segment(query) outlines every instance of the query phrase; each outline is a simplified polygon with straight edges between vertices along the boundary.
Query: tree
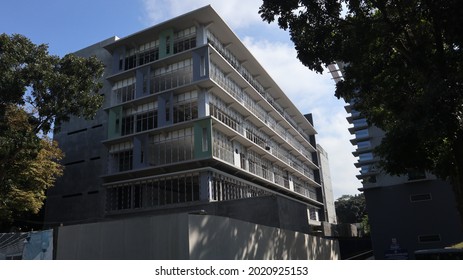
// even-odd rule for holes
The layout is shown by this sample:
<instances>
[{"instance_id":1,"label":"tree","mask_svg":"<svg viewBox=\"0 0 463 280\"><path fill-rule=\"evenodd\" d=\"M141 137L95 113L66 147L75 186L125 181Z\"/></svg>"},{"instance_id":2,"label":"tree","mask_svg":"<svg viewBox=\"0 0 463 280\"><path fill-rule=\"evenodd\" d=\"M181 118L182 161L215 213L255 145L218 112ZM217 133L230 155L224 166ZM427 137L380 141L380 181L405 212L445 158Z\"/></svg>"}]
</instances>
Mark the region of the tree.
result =
<instances>
[{"instance_id":1,"label":"tree","mask_svg":"<svg viewBox=\"0 0 463 280\"><path fill-rule=\"evenodd\" d=\"M277 20L280 27L289 31L300 61L309 68L321 73L324 66L337 62L343 62L343 80L336 85L336 96L349 102L354 101L353 105L369 122L385 131L386 135L375 152L380 158L380 167L391 175L407 174L411 170L429 171L452 183L463 224L463 33L463 2L456 0L303 0L264 0L259 12L264 20L270 22Z\"/></svg>"},{"instance_id":2,"label":"tree","mask_svg":"<svg viewBox=\"0 0 463 280\"><path fill-rule=\"evenodd\" d=\"M34 131L48 133L54 124L58 126L64 121L68 121L71 115L89 118L94 116L104 99L98 94L102 84L98 82L102 76L104 68L103 64L95 57L85 58L78 57L72 54L67 55L62 58L49 54L46 45L36 45L24 36L1 34L0 39L0 89L0 116L4 116L5 106L9 104L15 104L19 106L27 106L30 112L33 113Z\"/></svg>"},{"instance_id":3,"label":"tree","mask_svg":"<svg viewBox=\"0 0 463 280\"><path fill-rule=\"evenodd\" d=\"M362 229L363 233L368 235L370 232L370 225L368 221L368 217L367 206L365 200L365 195L363 193L355 195L348 195L346 194L337 199L334 204L336 211L336 215L338 218L338 223L355 224L360 224L360 228Z\"/></svg>"},{"instance_id":4,"label":"tree","mask_svg":"<svg viewBox=\"0 0 463 280\"><path fill-rule=\"evenodd\" d=\"M48 54L47 45L36 45L23 36L0 34L0 41L0 226L4 226L21 215L28 212L37 213L42 206L45 198L45 192L63 172L63 166L59 163L63 155L57 144L46 136L54 126L58 127L63 122L69 120L71 115L88 118L93 117L102 104L103 98L99 93L101 86L99 80L102 76L104 65L95 58L81 58L74 55L67 55L62 58Z\"/></svg>"},{"instance_id":5,"label":"tree","mask_svg":"<svg viewBox=\"0 0 463 280\"><path fill-rule=\"evenodd\" d=\"M9 127L0 136L0 153L3 159L0 164L0 195L1 199L0 208L0 219L3 223L19 217L26 212L38 213L43 204L45 197L45 191L52 186L56 178L62 174L63 168L58 162L64 157L56 142L45 137L41 139L33 132L33 127L29 122L29 115L23 110L15 106L9 106L6 111L6 115L2 125Z\"/></svg>"},{"instance_id":6,"label":"tree","mask_svg":"<svg viewBox=\"0 0 463 280\"><path fill-rule=\"evenodd\" d=\"M369 234L370 228L368 220L368 216L366 206L365 197L363 193L356 195L344 195L339 198L335 201L335 206L337 218L339 223L346 223L353 224L357 223L360 224L360 227L365 234Z\"/></svg>"},{"instance_id":7,"label":"tree","mask_svg":"<svg viewBox=\"0 0 463 280\"><path fill-rule=\"evenodd\" d=\"M335 206L337 218L339 223L361 223L365 215L367 214L364 193L356 195L344 195L339 198L335 201Z\"/></svg>"}]
</instances>

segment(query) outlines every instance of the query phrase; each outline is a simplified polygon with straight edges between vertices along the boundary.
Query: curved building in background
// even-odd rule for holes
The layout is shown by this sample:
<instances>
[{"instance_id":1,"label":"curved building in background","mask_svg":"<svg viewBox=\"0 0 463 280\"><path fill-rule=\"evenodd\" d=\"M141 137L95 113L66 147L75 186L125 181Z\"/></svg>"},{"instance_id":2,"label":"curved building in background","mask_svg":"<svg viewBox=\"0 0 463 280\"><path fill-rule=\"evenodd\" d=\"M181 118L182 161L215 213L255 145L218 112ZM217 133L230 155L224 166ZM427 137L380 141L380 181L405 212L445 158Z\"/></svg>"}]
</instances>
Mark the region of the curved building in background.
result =
<instances>
[{"instance_id":1,"label":"curved building in background","mask_svg":"<svg viewBox=\"0 0 463 280\"><path fill-rule=\"evenodd\" d=\"M372 243L375 259L390 259L415 258L414 252L418 250L442 248L461 242L463 237L463 231L451 185L447 182L438 179L432 174L417 171L401 176L392 176L379 169L376 164L379 159L374 153L374 148L380 144L385 132L373 125L370 125L360 112L355 110L355 100L350 100L345 107L348 114L347 121L353 126L348 129L354 137L351 142L356 149L352 154L359 159L355 165L361 173L357 177L362 183L363 187L359 190L363 192L365 196L371 232ZM336 83L341 80L343 63L329 65L329 69Z\"/></svg>"}]
</instances>

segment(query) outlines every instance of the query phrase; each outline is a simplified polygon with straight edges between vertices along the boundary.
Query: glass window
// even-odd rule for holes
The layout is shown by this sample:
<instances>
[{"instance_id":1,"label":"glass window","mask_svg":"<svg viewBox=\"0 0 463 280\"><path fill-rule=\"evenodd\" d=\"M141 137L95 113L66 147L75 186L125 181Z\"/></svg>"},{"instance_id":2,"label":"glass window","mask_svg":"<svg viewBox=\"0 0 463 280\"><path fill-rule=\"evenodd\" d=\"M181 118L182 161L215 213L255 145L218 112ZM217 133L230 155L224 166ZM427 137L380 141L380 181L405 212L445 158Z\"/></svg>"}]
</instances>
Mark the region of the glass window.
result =
<instances>
[{"instance_id":1,"label":"glass window","mask_svg":"<svg viewBox=\"0 0 463 280\"><path fill-rule=\"evenodd\" d=\"M371 165L364 165L366 166L362 166L360 172L361 174L365 174L371 171Z\"/></svg>"},{"instance_id":2,"label":"glass window","mask_svg":"<svg viewBox=\"0 0 463 280\"><path fill-rule=\"evenodd\" d=\"M359 149L363 149L372 147L371 146L371 145L370 141L361 141L357 143L358 150Z\"/></svg>"},{"instance_id":3,"label":"glass window","mask_svg":"<svg viewBox=\"0 0 463 280\"><path fill-rule=\"evenodd\" d=\"M158 207L164 205L182 203L199 200L199 173L186 173L173 177L168 176L125 184L120 184L108 187L106 198L107 211L115 211L127 209L146 208Z\"/></svg>"},{"instance_id":4,"label":"glass window","mask_svg":"<svg viewBox=\"0 0 463 280\"><path fill-rule=\"evenodd\" d=\"M119 70L122 70L123 68L123 62L124 60L122 56L120 56L119 61Z\"/></svg>"},{"instance_id":5,"label":"glass window","mask_svg":"<svg viewBox=\"0 0 463 280\"><path fill-rule=\"evenodd\" d=\"M132 150L134 145L130 142L125 142L111 145L110 150L110 164L109 169L110 173L126 171L132 169L132 164L133 154Z\"/></svg>"},{"instance_id":6,"label":"glass window","mask_svg":"<svg viewBox=\"0 0 463 280\"><path fill-rule=\"evenodd\" d=\"M360 112L357 111L353 109L351 111L351 116L354 117L359 117L360 116Z\"/></svg>"},{"instance_id":7,"label":"glass window","mask_svg":"<svg viewBox=\"0 0 463 280\"><path fill-rule=\"evenodd\" d=\"M126 135L134 133L134 118L132 114L131 116L127 116L123 118L122 119L122 130L121 135Z\"/></svg>"},{"instance_id":8,"label":"glass window","mask_svg":"<svg viewBox=\"0 0 463 280\"><path fill-rule=\"evenodd\" d=\"M352 124L353 122L354 127L358 127L367 126L367 122L366 119L362 118L363 119L359 119L353 120Z\"/></svg>"},{"instance_id":9,"label":"glass window","mask_svg":"<svg viewBox=\"0 0 463 280\"><path fill-rule=\"evenodd\" d=\"M198 118L198 111L197 94L196 90L191 92L187 92L179 94L174 96L174 105L173 111L174 123L176 123Z\"/></svg>"},{"instance_id":10,"label":"glass window","mask_svg":"<svg viewBox=\"0 0 463 280\"><path fill-rule=\"evenodd\" d=\"M171 101L167 100L165 102L165 119L168 123L170 120L170 102Z\"/></svg>"},{"instance_id":11,"label":"glass window","mask_svg":"<svg viewBox=\"0 0 463 280\"><path fill-rule=\"evenodd\" d=\"M139 65L147 64L147 63L158 60L159 58L159 49L157 48L153 49L152 49L139 54Z\"/></svg>"},{"instance_id":12,"label":"glass window","mask_svg":"<svg viewBox=\"0 0 463 280\"><path fill-rule=\"evenodd\" d=\"M136 55L132 55L126 58L125 59L125 66L124 70L126 70L136 67Z\"/></svg>"},{"instance_id":13,"label":"glass window","mask_svg":"<svg viewBox=\"0 0 463 280\"><path fill-rule=\"evenodd\" d=\"M193 153L194 141L193 137L192 128L185 128L177 131L173 131L168 133L156 134L151 136L150 139L149 152L148 150L150 165L159 165L194 159L193 158Z\"/></svg>"},{"instance_id":14,"label":"glass window","mask_svg":"<svg viewBox=\"0 0 463 280\"><path fill-rule=\"evenodd\" d=\"M112 89L115 97L113 104L117 104L129 101L130 100L134 99L135 95L135 79L134 77L122 80L115 83Z\"/></svg>"},{"instance_id":15,"label":"glass window","mask_svg":"<svg viewBox=\"0 0 463 280\"><path fill-rule=\"evenodd\" d=\"M157 110L154 110L154 111L142 113L137 115L137 132L146 131L146 130L150 130L157 127Z\"/></svg>"},{"instance_id":16,"label":"glass window","mask_svg":"<svg viewBox=\"0 0 463 280\"><path fill-rule=\"evenodd\" d=\"M151 94L178 87L188 84L192 82L192 59L188 59L186 60L177 62L166 67L161 67L154 70L150 80L151 88Z\"/></svg>"},{"instance_id":17,"label":"glass window","mask_svg":"<svg viewBox=\"0 0 463 280\"><path fill-rule=\"evenodd\" d=\"M112 153L111 155L114 160L115 165L116 163L115 170L112 171L120 172L130 170L132 169L132 162L133 154L132 150L128 150L124 151L121 151L116 153Z\"/></svg>"},{"instance_id":18,"label":"glass window","mask_svg":"<svg viewBox=\"0 0 463 280\"><path fill-rule=\"evenodd\" d=\"M113 188L113 195L117 201L116 208L118 210L128 209L131 208L131 190L130 185L123 185L116 188Z\"/></svg>"},{"instance_id":19,"label":"glass window","mask_svg":"<svg viewBox=\"0 0 463 280\"><path fill-rule=\"evenodd\" d=\"M355 134L356 138L360 138L367 137L369 136L369 132L368 129L362 129L364 130L359 130L355 132Z\"/></svg>"},{"instance_id":20,"label":"glass window","mask_svg":"<svg viewBox=\"0 0 463 280\"><path fill-rule=\"evenodd\" d=\"M166 54L170 54L170 43L171 39L170 36L166 36Z\"/></svg>"},{"instance_id":21,"label":"glass window","mask_svg":"<svg viewBox=\"0 0 463 280\"><path fill-rule=\"evenodd\" d=\"M359 155L359 161L362 161L373 160L373 154L371 153L362 153L360 154Z\"/></svg>"}]
</instances>

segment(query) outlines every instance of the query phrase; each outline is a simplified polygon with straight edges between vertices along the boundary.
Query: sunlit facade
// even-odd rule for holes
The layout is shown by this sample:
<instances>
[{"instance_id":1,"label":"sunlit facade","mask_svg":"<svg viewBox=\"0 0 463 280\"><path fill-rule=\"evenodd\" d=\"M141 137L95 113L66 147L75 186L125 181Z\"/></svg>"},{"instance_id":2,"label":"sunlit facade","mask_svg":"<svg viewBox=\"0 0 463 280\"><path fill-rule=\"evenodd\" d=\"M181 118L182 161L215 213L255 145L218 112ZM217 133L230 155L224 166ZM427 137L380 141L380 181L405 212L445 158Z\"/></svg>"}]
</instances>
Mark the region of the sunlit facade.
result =
<instances>
[{"instance_id":1,"label":"sunlit facade","mask_svg":"<svg viewBox=\"0 0 463 280\"><path fill-rule=\"evenodd\" d=\"M56 193L50 192L47 210L50 223L62 220L88 220L92 215L102 219L138 213L173 210L180 211L210 210L212 204L262 198L281 198L304 208L307 225L318 225L325 220L325 209L315 137L316 132L309 116L302 115L295 106L212 8L208 6L120 39L116 38L93 46L82 54L100 54L107 66L103 90L105 105L95 121L89 122L78 120L62 126L55 138L63 143L65 153L70 136L81 134L81 150L91 141L98 156L77 160L68 158L72 164L66 166L69 171L58 185ZM93 194L96 198L93 203L98 210L80 217L54 213L53 209L61 209L66 205L78 208L78 200L84 201ZM90 176L98 177L97 182L92 190L71 179L78 169L82 170L98 162L101 167ZM69 186L74 184L73 192L83 194L72 196Z\"/></svg>"}]
</instances>

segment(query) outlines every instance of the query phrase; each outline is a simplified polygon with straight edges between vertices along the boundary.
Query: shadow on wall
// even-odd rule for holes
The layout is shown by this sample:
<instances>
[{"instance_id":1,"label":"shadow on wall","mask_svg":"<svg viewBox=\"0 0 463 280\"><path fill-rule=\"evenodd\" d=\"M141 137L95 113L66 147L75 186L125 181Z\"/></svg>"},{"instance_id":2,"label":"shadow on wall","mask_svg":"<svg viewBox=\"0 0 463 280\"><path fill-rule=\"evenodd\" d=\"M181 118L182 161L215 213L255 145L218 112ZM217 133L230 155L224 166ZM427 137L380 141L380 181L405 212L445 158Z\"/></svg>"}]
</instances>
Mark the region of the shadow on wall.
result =
<instances>
[{"instance_id":1,"label":"shadow on wall","mask_svg":"<svg viewBox=\"0 0 463 280\"><path fill-rule=\"evenodd\" d=\"M164 215L137 217L97 223L58 227L57 254L57 259L105 259L109 260L120 259L199 259L207 260L220 259L245 259L268 260L275 259L339 259L339 246L337 241L325 239L293 231L276 228L219 216L205 215L196 215L183 213Z\"/></svg>"},{"instance_id":2,"label":"shadow on wall","mask_svg":"<svg viewBox=\"0 0 463 280\"><path fill-rule=\"evenodd\" d=\"M275 259L279 260L294 259L339 259L339 247L337 241L326 239L292 231L245 222L228 218L214 216L200 215L189 215L189 243L190 259L253 259L260 260Z\"/></svg>"}]
</instances>

